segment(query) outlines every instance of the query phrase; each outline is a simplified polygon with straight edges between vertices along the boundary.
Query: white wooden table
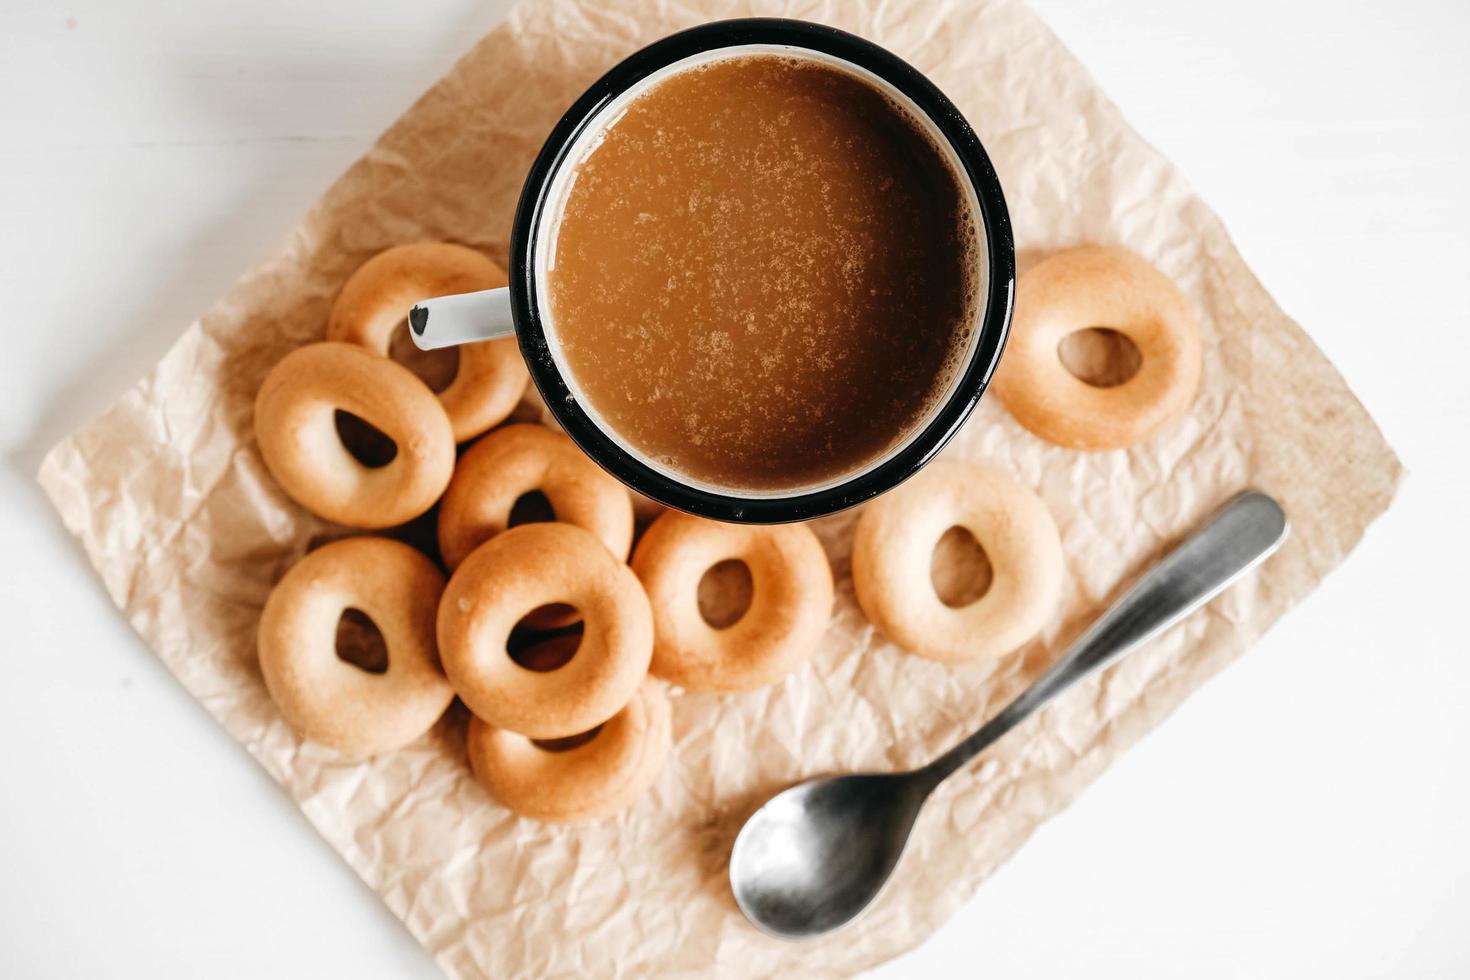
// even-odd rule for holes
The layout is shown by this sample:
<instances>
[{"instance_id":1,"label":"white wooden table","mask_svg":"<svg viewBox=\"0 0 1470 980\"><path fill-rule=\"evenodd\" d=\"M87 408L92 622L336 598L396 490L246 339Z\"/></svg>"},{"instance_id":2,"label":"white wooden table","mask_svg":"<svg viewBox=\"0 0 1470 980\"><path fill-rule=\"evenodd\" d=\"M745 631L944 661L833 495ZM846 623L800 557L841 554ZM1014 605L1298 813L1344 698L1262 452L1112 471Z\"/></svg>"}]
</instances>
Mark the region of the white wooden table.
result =
<instances>
[{"instance_id":1,"label":"white wooden table","mask_svg":"<svg viewBox=\"0 0 1470 980\"><path fill-rule=\"evenodd\" d=\"M1181 165L1225 219L1262 280L1339 365L1413 471L1397 505L1322 589L1046 828L930 943L878 972L884 977L1442 977L1470 975L1470 642L1459 619L1470 607L1470 433L1470 55L1470 5L1463 0L1364 3L1039 0L1040 9L1144 134ZM160 357L184 325L277 240L336 175L505 10L503 1L382 2L5 0L0 18L0 580L0 977L435 977L434 965L256 766L178 686L116 614L32 481L44 448L107 405Z\"/></svg>"}]
</instances>

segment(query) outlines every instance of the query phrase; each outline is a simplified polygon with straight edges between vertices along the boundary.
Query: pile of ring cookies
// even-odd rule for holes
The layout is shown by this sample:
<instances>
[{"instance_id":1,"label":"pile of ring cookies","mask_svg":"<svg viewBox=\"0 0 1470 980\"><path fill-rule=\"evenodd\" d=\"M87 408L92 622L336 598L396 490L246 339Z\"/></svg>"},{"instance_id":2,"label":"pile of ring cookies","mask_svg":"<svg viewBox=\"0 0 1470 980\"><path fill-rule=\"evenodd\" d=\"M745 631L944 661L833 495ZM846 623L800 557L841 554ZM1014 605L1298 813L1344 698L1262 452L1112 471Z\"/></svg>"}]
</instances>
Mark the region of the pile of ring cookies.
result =
<instances>
[{"instance_id":1,"label":"pile of ring cookies","mask_svg":"<svg viewBox=\"0 0 1470 980\"><path fill-rule=\"evenodd\" d=\"M268 691L293 731L356 756L394 750L424 735L457 696L469 710L468 756L474 775L497 801L519 814L547 821L582 821L612 815L643 795L657 777L672 746L670 708L663 681L694 691L733 693L772 684L806 661L815 650L831 615L834 583L825 553L810 528L730 526L670 511L653 520L634 549L634 510L630 493L558 432L536 424L502 424L523 395L528 380L513 339L466 345L454 381L438 393L387 354L392 334L417 299L503 286L502 270L470 248L433 243L395 247L365 263L345 284L331 311L324 341L293 350L269 371L256 397L255 432L266 467L286 494L315 515L351 527L382 530L405 524L437 507L437 558L391 537L363 536L334 541L307 553L272 589L258 629L259 662ZM752 580L750 605L733 624L716 630L701 613L698 586L707 569L727 561L744 562ZM371 621L381 636L387 661L366 666L338 655L338 626L351 610ZM365 422L393 443L387 457L365 461L350 451L338 426L341 412ZM534 492L542 495L553 520L512 526L518 502Z\"/></svg>"},{"instance_id":2,"label":"pile of ring cookies","mask_svg":"<svg viewBox=\"0 0 1470 980\"><path fill-rule=\"evenodd\" d=\"M332 307L324 341L295 349L270 370L256 397L255 432L267 468L288 496L320 518L368 531L397 527L437 508L437 558L391 537L363 536L338 540L307 553L275 586L262 613L257 644L265 686L297 734L358 756L399 749L429 731L457 696L471 712L466 751L475 777L496 800L517 814L548 821L598 820L626 808L652 786L671 748L670 705L661 680L693 692L736 693L776 683L812 656L832 615L833 579L824 549L806 525L730 526L667 510L635 542L630 493L557 430L505 421L523 395L528 380L513 339L465 345L454 380L438 393L388 354L391 339L413 301L504 285L504 272L478 252L455 245L428 243L392 248L353 273ZM854 587L863 614L894 643L931 660L958 662L1003 656L1035 636L1050 615L1062 588L1064 562L1056 524L1037 494L989 464L936 461L907 483L866 506L857 523L851 558ZM1200 377L1200 342L1188 304L1175 285L1140 258L1120 249L1088 247L1058 254L1020 277L1010 346L994 384L1002 401L1027 430L1058 445L1091 450L1125 448L1149 438L1188 410ZM1057 350L1062 337L1102 324L1130 338L1143 359L1134 377L1110 389L1089 385L1068 372ZM991 562L992 580L978 600L948 605L933 587L930 566L939 538L956 525L970 531ZM730 560L745 563L751 582L750 604L732 623L714 626L700 609L699 584L709 570ZM387 650L383 661L364 666L338 655L338 628L352 610L373 622ZM392 443L389 451L369 461L349 449L338 425L343 414L366 423ZM549 521L516 523L517 504L536 492L550 505Z\"/></svg>"}]
</instances>

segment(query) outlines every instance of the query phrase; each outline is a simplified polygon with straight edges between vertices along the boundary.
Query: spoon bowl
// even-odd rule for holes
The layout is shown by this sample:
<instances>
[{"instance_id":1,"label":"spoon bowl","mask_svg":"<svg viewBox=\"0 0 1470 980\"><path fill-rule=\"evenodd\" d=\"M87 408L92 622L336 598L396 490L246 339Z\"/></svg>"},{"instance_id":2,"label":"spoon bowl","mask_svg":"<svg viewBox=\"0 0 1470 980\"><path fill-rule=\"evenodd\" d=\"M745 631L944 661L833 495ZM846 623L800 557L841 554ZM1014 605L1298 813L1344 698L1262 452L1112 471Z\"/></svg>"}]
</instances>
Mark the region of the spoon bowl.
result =
<instances>
[{"instance_id":1,"label":"spoon bowl","mask_svg":"<svg viewBox=\"0 0 1470 980\"><path fill-rule=\"evenodd\" d=\"M829 932L854 918L876 898L901 856L928 790L910 773L862 773L806 781L775 796L751 816L737 836L731 855L730 876L736 901L749 920L768 933L783 938L798 939Z\"/></svg>"}]
</instances>

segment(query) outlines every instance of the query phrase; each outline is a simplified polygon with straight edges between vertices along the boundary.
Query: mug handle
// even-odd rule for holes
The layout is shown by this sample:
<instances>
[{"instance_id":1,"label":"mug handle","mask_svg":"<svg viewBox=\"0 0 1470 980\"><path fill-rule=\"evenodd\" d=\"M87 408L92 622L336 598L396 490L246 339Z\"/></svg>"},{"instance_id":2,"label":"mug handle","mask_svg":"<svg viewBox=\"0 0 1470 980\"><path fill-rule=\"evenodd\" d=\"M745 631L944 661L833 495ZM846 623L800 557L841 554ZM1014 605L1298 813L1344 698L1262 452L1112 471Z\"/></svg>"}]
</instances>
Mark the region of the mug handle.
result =
<instances>
[{"instance_id":1,"label":"mug handle","mask_svg":"<svg viewBox=\"0 0 1470 980\"><path fill-rule=\"evenodd\" d=\"M424 300L414 305L408 313L409 333L416 347L425 351L474 342L514 336L515 328L508 287L476 292L444 296Z\"/></svg>"}]
</instances>

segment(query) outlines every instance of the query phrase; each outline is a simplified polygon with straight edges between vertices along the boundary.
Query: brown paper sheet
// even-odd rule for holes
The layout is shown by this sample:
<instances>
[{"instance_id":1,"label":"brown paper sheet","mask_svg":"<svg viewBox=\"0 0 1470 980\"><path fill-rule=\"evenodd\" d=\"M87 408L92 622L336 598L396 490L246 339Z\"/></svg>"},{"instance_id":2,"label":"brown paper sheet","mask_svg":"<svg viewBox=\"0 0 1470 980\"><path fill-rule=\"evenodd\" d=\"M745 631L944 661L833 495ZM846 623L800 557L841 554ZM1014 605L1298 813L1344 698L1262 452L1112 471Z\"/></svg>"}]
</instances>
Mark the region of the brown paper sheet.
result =
<instances>
[{"instance_id":1,"label":"brown paper sheet","mask_svg":"<svg viewBox=\"0 0 1470 980\"><path fill-rule=\"evenodd\" d=\"M1049 30L1021 2L643 0L614 7L590 0L526 2L393 126L321 199L275 255L243 277L114 408L53 449L40 479L130 622L186 686L286 789L323 834L454 977L699 974L843 976L912 948L946 919L1029 834L1318 583L1392 499L1401 468L1380 433L1324 356L1261 288L1215 217L1170 164L1136 135ZM1187 420L1134 451L1081 455L1038 442L988 398L947 453L995 461L1042 494L1059 523L1069 570L1062 605L1039 640L999 664L950 668L904 655L873 633L855 606L847 567L853 514L817 524L838 578L838 609L813 664L774 689L741 697L677 696L675 757L650 798L611 823L566 829L516 819L488 799L467 774L460 709L412 747L360 764L293 737L267 698L255 660L254 629L269 588L326 527L286 499L263 470L251 429L252 398L266 370L292 346L320 338L333 295L356 265L388 245L423 239L460 240L501 260L522 175L559 112L604 69L642 44L700 21L753 14L788 15L830 23L879 41L929 74L973 122L1000 171L1025 267L1048 250L1084 242L1122 243L1150 258L1181 285L1200 310L1205 347L1204 386ZM756 934L736 912L723 875L738 822L768 793L808 774L917 764L1008 700L1125 578L1232 492L1250 483L1282 499L1295 529L1283 551L1201 613L1074 692L942 789L925 812L894 886L858 929L800 946Z\"/></svg>"}]
</instances>

